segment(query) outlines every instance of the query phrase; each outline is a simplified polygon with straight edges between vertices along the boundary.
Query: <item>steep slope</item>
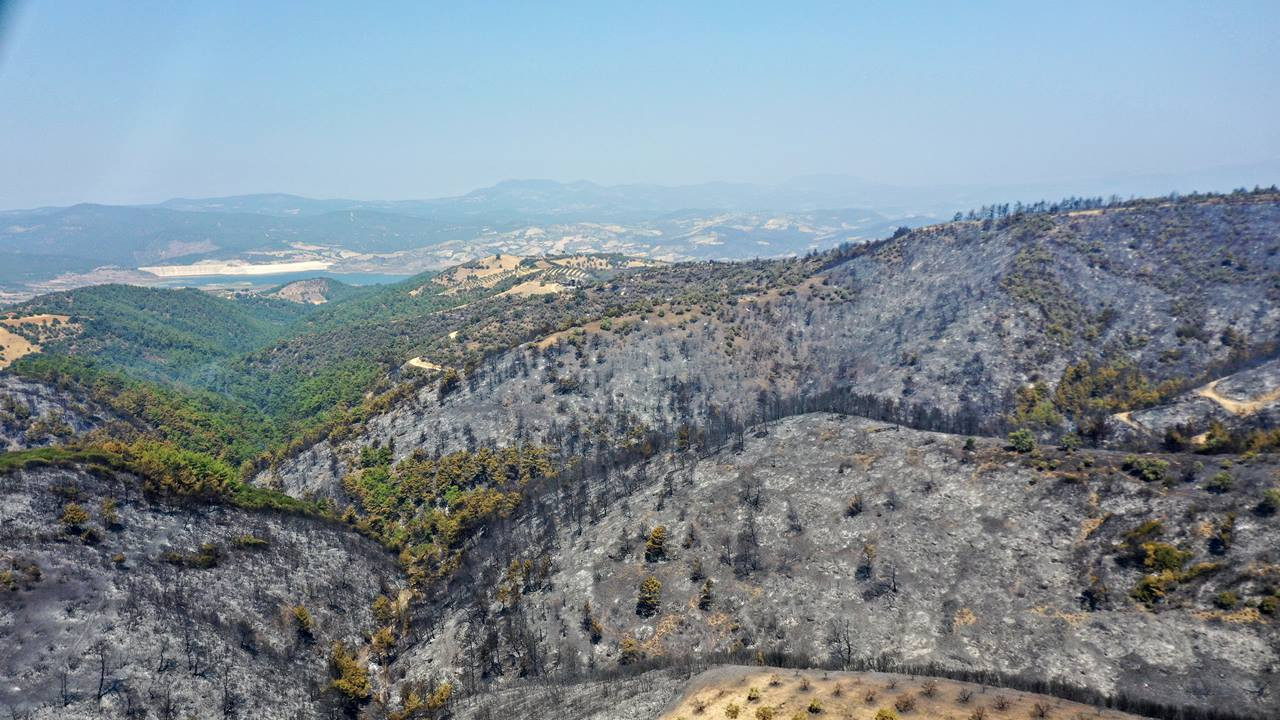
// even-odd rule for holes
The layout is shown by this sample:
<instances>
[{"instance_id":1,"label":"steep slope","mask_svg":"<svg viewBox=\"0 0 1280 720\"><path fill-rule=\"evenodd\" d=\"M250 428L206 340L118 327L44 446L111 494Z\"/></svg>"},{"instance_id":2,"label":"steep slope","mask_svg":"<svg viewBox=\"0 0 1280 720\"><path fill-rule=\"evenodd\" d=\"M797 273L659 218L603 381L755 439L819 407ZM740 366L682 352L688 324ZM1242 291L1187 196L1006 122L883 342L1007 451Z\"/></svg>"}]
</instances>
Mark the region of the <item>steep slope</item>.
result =
<instances>
[{"instance_id":1,"label":"steep slope","mask_svg":"<svg viewBox=\"0 0 1280 720\"><path fill-rule=\"evenodd\" d=\"M1156 407L1113 415L1108 419L1106 440L1112 444L1162 444L1173 449L1186 448L1210 451L1259 449L1271 441L1269 431L1280 425L1280 361L1272 360L1212 381L1176 396L1169 402Z\"/></svg>"},{"instance_id":2,"label":"steep slope","mask_svg":"<svg viewBox=\"0 0 1280 720\"><path fill-rule=\"evenodd\" d=\"M343 463L366 444L390 444L399 458L418 448L440 451L516 438L557 447L568 457L602 446L621 447L637 437L722 439L747 424L804 410L830 409L887 418L930 429L1001 434L1011 427L1029 427L1047 438L1076 431L1089 443L1104 438L1111 413L1144 408L1274 354L1280 319L1271 278L1280 268L1276 237L1280 229L1280 195L1262 193L1174 202L1145 201L1115 208L948 223L805 262L759 264L761 281L727 274L719 265L678 266L638 272L582 294L587 301L512 306L505 315L545 318L524 328L569 327L507 352L491 351L482 366L451 338L453 331L476 337L476 324L498 314L492 303L434 317L423 360L448 368L471 364L466 385L450 396L428 387L369 421L363 433L342 442L323 441L274 468L284 486L337 489ZM652 278L672 278L683 272L688 287L731 281L732 291L684 295L644 285ZM506 341L523 339L510 322L499 322Z\"/></svg>"},{"instance_id":3,"label":"steep slope","mask_svg":"<svg viewBox=\"0 0 1280 720\"><path fill-rule=\"evenodd\" d=\"M0 631L6 650L0 654L0 705L21 718L97 718L102 716L320 718L342 709L340 696L328 693L330 645L337 640L358 648L374 623L370 605L380 593L392 592L399 578L392 557L333 522L189 502L167 502L142 494L137 478L104 470L46 467L0 475Z\"/></svg>"},{"instance_id":4,"label":"steep slope","mask_svg":"<svg viewBox=\"0 0 1280 720\"><path fill-rule=\"evenodd\" d=\"M653 667L673 683L692 663L769 661L810 667L984 670L1174 717L1265 717L1276 713L1277 507L1275 439L1266 404L1205 448L1248 455L1129 454L1076 447L1117 441L1150 450L1164 442L1156 432L1116 439L1115 416L1137 417L1185 396L1210 404L1177 423L1191 429L1269 397L1280 319L1275 307L1280 195L1262 192L1016 212L897 233L885 241L787 260L632 267L616 257L578 285L543 294L519 292L522 268L559 272L551 259L496 258L314 308L278 303L301 317L198 369L191 381L233 397L183 390L179 396L54 355L25 357L17 366L51 388L70 388L124 418L67 450L43 449L31 462L115 449L215 474L222 494L175 503L93 483L123 483L120 467L74 475L91 515L61 528L67 468L26 469L11 486L16 545L52 560L62 552L98 579L116 539L147 573L169 566L204 575L239 608L242 589L222 589L253 551L288 550L253 567L296 583L313 571L329 613L351 612L331 637L350 644L328 671L321 652L265 658L253 670L311 688L282 702L299 713L500 715L528 706L518 688L577 681L559 695L584 714L608 712L600 697L630 698L639 718L672 697L625 676ZM234 500L260 494L308 515L283 519L347 554L322 561L294 559L303 539L234 543L236 523L269 522ZM92 511L105 493L121 495L131 516L124 532L98 527ZM400 560L386 575L352 546L381 554L361 534ZM299 637L284 620L267 632L275 648ZM262 580L276 609L293 607L276 580ZM196 712L212 707L199 684L182 688ZM329 679L367 666L369 689L353 683ZM9 576L19 590L28 564L14 556ZM153 633L187 639L185 626L160 625ZM349 563L357 580L331 580L338 563ZM285 503L262 486L320 502ZM1011 449L991 438L1019 428ZM1258 431L1245 448L1231 432ZM55 655L71 645L41 637ZM130 675L153 684L167 673Z\"/></svg>"},{"instance_id":5,"label":"steep slope","mask_svg":"<svg viewBox=\"0 0 1280 720\"><path fill-rule=\"evenodd\" d=\"M9 451L62 443L98 427L114 417L111 412L94 402L67 390L39 382L32 382L10 375L0 375L0 452Z\"/></svg>"},{"instance_id":6,"label":"steep slope","mask_svg":"<svg viewBox=\"0 0 1280 720\"><path fill-rule=\"evenodd\" d=\"M967 451L963 438L919 432L845 416L818 414L784 420L749 434L740 453L727 449L691 464L655 461L532 501L522 519L468 564L466 586L452 597L437 595L424 617L443 611L427 640L405 651L396 665L409 677L438 672L470 680L504 673L571 673L643 659L740 652L808 658L808 664L846 666L871 661L990 671L1087 688L1132 702L1208 708L1259 718L1280 710L1274 688L1278 520L1253 511L1277 468L1274 459L1230 465L1230 489L1212 492L1211 471L1185 455L1159 458L1157 480L1139 479L1141 469L1123 455L1095 452L1016 454L983 440Z\"/></svg>"}]
</instances>

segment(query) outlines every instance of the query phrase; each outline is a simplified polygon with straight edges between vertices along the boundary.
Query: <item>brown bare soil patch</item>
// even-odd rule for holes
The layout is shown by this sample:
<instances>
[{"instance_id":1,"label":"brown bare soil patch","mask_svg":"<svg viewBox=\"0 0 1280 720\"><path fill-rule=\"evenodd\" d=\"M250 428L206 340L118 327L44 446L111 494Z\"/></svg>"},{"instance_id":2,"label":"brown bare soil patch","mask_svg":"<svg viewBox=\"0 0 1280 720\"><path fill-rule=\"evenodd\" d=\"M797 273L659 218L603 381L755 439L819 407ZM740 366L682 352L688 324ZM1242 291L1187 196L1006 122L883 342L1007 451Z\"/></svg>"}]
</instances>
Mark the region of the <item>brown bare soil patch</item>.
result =
<instances>
[{"instance_id":1,"label":"brown bare soil patch","mask_svg":"<svg viewBox=\"0 0 1280 720\"><path fill-rule=\"evenodd\" d=\"M772 707L775 720L838 718L870 719L882 708L894 709L897 702L911 709L894 711L903 720L966 720L982 707L986 718L1036 718L1034 711L1039 704L1049 717L1066 719L1080 717L1103 720L1137 720L1137 716L1048 696L938 678L917 677L880 672L846 672L755 667L725 666L705 672L689 681L682 696L666 708L661 720L732 717L731 705L737 705L739 719L752 720L760 707Z\"/></svg>"}]
</instances>

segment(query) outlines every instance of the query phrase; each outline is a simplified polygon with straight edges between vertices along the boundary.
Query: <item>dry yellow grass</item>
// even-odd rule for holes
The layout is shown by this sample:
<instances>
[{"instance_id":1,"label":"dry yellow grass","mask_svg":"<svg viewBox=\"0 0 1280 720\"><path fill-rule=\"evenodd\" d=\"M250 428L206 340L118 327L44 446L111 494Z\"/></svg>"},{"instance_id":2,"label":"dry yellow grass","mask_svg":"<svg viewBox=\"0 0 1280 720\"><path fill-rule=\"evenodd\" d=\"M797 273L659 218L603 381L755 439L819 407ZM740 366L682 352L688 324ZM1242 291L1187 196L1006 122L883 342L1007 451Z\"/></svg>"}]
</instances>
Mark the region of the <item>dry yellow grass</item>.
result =
<instances>
[{"instance_id":1,"label":"dry yellow grass","mask_svg":"<svg viewBox=\"0 0 1280 720\"><path fill-rule=\"evenodd\" d=\"M1084 622L1088 617L1087 613L1065 611L1059 608L1043 606L1032 608L1033 612L1044 617L1061 620L1071 625L1077 625Z\"/></svg>"},{"instance_id":2,"label":"dry yellow grass","mask_svg":"<svg viewBox=\"0 0 1280 720\"><path fill-rule=\"evenodd\" d=\"M0 369L4 368L23 356L39 351L39 346L31 343L26 339L0 326Z\"/></svg>"},{"instance_id":3,"label":"dry yellow grass","mask_svg":"<svg viewBox=\"0 0 1280 720\"><path fill-rule=\"evenodd\" d=\"M525 258L517 255L504 254L486 257L451 269L433 278L433 282L446 287L446 294L464 290L479 288L489 288L508 278L521 276L539 272L539 268L521 265ZM419 288L414 294L422 292L423 288Z\"/></svg>"},{"instance_id":4,"label":"dry yellow grass","mask_svg":"<svg viewBox=\"0 0 1280 720\"><path fill-rule=\"evenodd\" d=\"M1111 517L1111 513L1106 513L1100 516L1088 518L1082 521L1078 536L1077 543L1083 543L1104 523Z\"/></svg>"},{"instance_id":5,"label":"dry yellow grass","mask_svg":"<svg viewBox=\"0 0 1280 720\"><path fill-rule=\"evenodd\" d=\"M515 255L506 254L489 256L456 268L449 272L438 276L438 279L444 278L456 282L487 277L516 269L525 258Z\"/></svg>"},{"instance_id":6,"label":"dry yellow grass","mask_svg":"<svg viewBox=\"0 0 1280 720\"><path fill-rule=\"evenodd\" d=\"M63 315L43 314L18 317L12 317L0 319L0 324L11 326L30 325L52 325L55 321L61 323L66 323L70 320L69 316Z\"/></svg>"},{"instance_id":7,"label":"dry yellow grass","mask_svg":"<svg viewBox=\"0 0 1280 720\"><path fill-rule=\"evenodd\" d=\"M520 283L505 291L499 294L499 296L529 296L560 293L565 290L565 286L554 282L547 282L535 279Z\"/></svg>"},{"instance_id":8,"label":"dry yellow grass","mask_svg":"<svg viewBox=\"0 0 1280 720\"><path fill-rule=\"evenodd\" d=\"M910 710L894 710L902 720L967 720L981 707L987 718L1029 718L1038 703L1046 709L1051 720L1075 720L1082 717L1103 720L1137 720L1138 716L1041 695L943 679L870 672L834 672L758 667L725 666L708 671L690 680L681 697L668 706L660 718L666 720L724 719L732 716L729 706L737 706L739 720L752 720L760 707L772 707L774 720L790 720L799 717L815 720L826 718L869 720L882 708L895 709L895 702L904 705L909 697L912 705ZM759 698L751 701L753 687Z\"/></svg>"},{"instance_id":9,"label":"dry yellow grass","mask_svg":"<svg viewBox=\"0 0 1280 720\"><path fill-rule=\"evenodd\" d=\"M556 265L566 267L570 267L584 269L598 269L603 270L607 269L611 266L608 259L599 257L579 255L562 258L557 258L551 261Z\"/></svg>"},{"instance_id":10,"label":"dry yellow grass","mask_svg":"<svg viewBox=\"0 0 1280 720\"><path fill-rule=\"evenodd\" d=\"M953 627L961 627L973 625L977 623L977 616L969 607L962 607L954 613L953 622Z\"/></svg>"},{"instance_id":11,"label":"dry yellow grass","mask_svg":"<svg viewBox=\"0 0 1280 720\"><path fill-rule=\"evenodd\" d=\"M21 317L9 317L0 319L0 369L7 367L21 357L41 351L40 345L7 329L9 327L34 326L43 328L52 327L54 323L68 323L70 318L64 315L41 314Z\"/></svg>"},{"instance_id":12,"label":"dry yellow grass","mask_svg":"<svg viewBox=\"0 0 1280 720\"><path fill-rule=\"evenodd\" d=\"M1232 611L1220 610L1203 610L1192 613L1194 617L1203 621L1217 620L1231 624L1245 624L1268 623L1257 608L1248 607Z\"/></svg>"}]
</instances>

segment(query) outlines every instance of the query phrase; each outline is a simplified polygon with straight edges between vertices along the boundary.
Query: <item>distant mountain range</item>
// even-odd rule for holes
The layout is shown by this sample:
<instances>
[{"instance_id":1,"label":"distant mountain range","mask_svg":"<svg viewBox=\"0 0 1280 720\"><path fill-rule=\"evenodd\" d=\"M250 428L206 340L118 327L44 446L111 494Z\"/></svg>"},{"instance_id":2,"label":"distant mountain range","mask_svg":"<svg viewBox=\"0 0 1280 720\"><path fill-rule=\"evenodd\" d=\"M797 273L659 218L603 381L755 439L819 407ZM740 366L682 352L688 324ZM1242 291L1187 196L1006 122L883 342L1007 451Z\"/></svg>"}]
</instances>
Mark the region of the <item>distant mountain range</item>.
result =
<instances>
[{"instance_id":1,"label":"distant mountain range","mask_svg":"<svg viewBox=\"0 0 1280 720\"><path fill-rule=\"evenodd\" d=\"M787 255L885 235L899 225L916 226L950 218L956 212L995 202L1051 200L1074 195L1152 195L1268 184L1280 176L1280 161L1179 176L1138 176L1034 185L901 187L834 175L801 177L772 185L722 182L680 186L637 184L607 186L584 181L509 180L459 196L421 200L377 201L308 198L281 193L194 199L179 198L152 205L114 206L91 204L0 212L0 289L14 296L106 281L150 283L149 267L210 261L240 264L224 268L231 274L254 263L306 263L343 272L413 273L499 252L526 254L602 251L628 253L660 259L724 259ZM165 271L167 277L184 276L182 269Z\"/></svg>"}]
</instances>

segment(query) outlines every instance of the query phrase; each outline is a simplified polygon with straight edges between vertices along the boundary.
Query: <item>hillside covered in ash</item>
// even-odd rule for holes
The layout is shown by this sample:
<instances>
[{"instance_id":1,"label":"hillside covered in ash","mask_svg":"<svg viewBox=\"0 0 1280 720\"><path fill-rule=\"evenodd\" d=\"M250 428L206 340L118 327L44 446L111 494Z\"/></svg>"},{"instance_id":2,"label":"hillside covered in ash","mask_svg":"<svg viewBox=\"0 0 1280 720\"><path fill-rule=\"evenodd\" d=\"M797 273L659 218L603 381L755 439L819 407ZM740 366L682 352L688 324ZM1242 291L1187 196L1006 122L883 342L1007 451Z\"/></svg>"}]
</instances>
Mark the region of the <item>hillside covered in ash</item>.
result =
<instances>
[{"instance_id":1,"label":"hillside covered in ash","mask_svg":"<svg viewBox=\"0 0 1280 720\"><path fill-rule=\"evenodd\" d=\"M1280 712L1280 567L1275 412L1280 252L1280 195L1264 192L986 211L964 219L792 259L658 264L615 256L493 257L384 288L324 295L221 297L118 287L72 291L11 308L14 318L58 311L67 327L5 373L4 552L0 567L0 632L13 647L0 702L32 717L94 717L135 711L157 717L501 717L527 687L604 718L600 697L634 698L633 717L657 717L695 666L723 662L981 676L983 681L1166 718L1262 718ZM159 646L184 649L173 663L156 658Z\"/></svg>"},{"instance_id":2,"label":"hillside covered in ash","mask_svg":"<svg viewBox=\"0 0 1280 720\"><path fill-rule=\"evenodd\" d=\"M512 438L557 446L567 454L589 453L601 437L612 448L629 435L698 446L700 435L722 441L746 424L811 410L838 410L949 432L999 434L1024 426L1049 441L1073 434L1084 445L1120 441L1115 414L1157 407L1198 386L1273 358L1280 316L1274 304L1280 206L1275 195L1262 194L1171 203L1153 201L1115 208L953 223L902 234L872 245L792 262L662 268L594 286L565 301L515 309L491 299L466 310L470 315L440 314L438 335L421 355L440 367L466 370L466 382L442 392L428 380L421 392L369 418L366 433L346 441L346 450L326 440L295 458L273 458L275 471L288 486L293 476L334 486L343 466L330 460L368 444L389 445L399 457L416 448L445 451ZM1215 418L1209 414L1185 419L1187 438L1207 432ZM1251 426L1237 422L1226 444L1243 450ZM1159 447L1165 436L1128 434L1133 447ZM526 342L504 353L488 340L493 333ZM452 321L470 342L450 340ZM594 305L602 293L615 298L612 305ZM684 273L680 286L660 279ZM1252 443L1268 443L1264 433L1254 433ZM539 336L537 328L564 328Z\"/></svg>"}]
</instances>

